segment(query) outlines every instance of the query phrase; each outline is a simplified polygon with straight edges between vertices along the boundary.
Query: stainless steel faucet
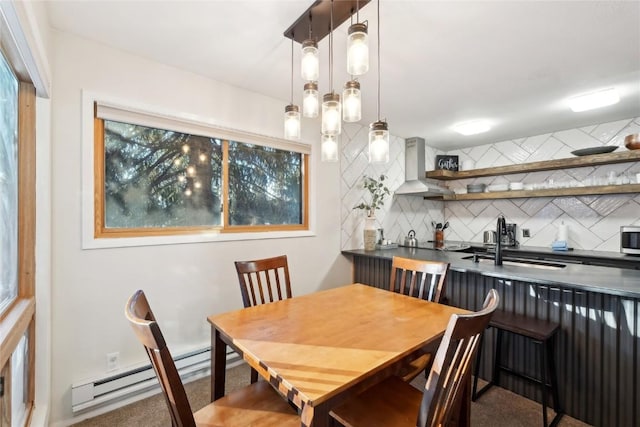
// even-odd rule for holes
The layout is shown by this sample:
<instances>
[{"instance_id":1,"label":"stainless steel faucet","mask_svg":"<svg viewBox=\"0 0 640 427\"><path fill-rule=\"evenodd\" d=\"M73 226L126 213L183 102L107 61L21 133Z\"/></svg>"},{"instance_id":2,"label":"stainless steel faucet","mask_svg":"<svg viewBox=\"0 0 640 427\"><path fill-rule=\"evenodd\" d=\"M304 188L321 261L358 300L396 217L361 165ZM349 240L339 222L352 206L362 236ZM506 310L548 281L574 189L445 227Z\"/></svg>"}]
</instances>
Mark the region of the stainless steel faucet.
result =
<instances>
[{"instance_id":1,"label":"stainless steel faucet","mask_svg":"<svg viewBox=\"0 0 640 427\"><path fill-rule=\"evenodd\" d=\"M507 232L506 227L506 221L503 215L500 215L497 221L496 232L497 237L496 241L495 252L495 265L499 266L503 264L502 251L502 236L506 235Z\"/></svg>"}]
</instances>

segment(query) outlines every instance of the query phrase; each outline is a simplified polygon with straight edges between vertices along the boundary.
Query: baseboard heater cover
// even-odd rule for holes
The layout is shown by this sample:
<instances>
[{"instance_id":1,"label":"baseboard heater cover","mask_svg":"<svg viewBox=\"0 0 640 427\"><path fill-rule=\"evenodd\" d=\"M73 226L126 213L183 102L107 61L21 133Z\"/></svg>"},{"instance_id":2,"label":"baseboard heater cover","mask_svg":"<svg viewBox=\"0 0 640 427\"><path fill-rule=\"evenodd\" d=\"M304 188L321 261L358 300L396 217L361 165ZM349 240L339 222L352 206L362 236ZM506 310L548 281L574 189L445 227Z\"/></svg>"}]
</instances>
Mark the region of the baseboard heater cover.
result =
<instances>
[{"instance_id":1,"label":"baseboard heater cover","mask_svg":"<svg viewBox=\"0 0 640 427\"><path fill-rule=\"evenodd\" d=\"M72 413L78 413L106 405L111 405L119 401L130 399L136 395L147 396L153 389L161 390L157 378L150 363L142 366L106 377L85 381L72 385ZM206 376L210 374L211 362L211 348L207 347L174 357L175 363L181 378L184 383ZM227 347L227 367L241 363L240 355Z\"/></svg>"}]
</instances>

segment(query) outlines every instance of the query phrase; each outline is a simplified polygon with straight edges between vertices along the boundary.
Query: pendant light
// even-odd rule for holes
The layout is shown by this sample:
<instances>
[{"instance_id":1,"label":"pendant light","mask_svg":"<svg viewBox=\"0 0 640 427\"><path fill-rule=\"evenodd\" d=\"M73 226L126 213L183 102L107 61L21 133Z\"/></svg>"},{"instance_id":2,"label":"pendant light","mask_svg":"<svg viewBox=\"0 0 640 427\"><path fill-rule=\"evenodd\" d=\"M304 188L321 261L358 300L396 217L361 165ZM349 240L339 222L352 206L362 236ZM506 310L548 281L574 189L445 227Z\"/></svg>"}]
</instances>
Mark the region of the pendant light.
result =
<instances>
[{"instance_id":1,"label":"pendant light","mask_svg":"<svg viewBox=\"0 0 640 427\"><path fill-rule=\"evenodd\" d=\"M284 124L284 135L285 139L294 140L300 139L301 133L300 112L298 106L293 104L293 59L294 55L293 42L293 38L291 41L291 89L290 104L285 107Z\"/></svg>"},{"instance_id":2,"label":"pendant light","mask_svg":"<svg viewBox=\"0 0 640 427\"><path fill-rule=\"evenodd\" d=\"M380 0L377 0L377 20L378 22L377 37L378 50L377 55L378 70L377 83L377 112L378 120L370 125L369 140L369 163L388 163L389 159L389 134L387 122L380 119Z\"/></svg>"},{"instance_id":3,"label":"pendant light","mask_svg":"<svg viewBox=\"0 0 640 427\"><path fill-rule=\"evenodd\" d=\"M356 1L356 23L352 24L348 29L347 50L347 73L353 76L357 76L365 74L369 68L369 58L368 35L368 31L367 24L359 22L359 3Z\"/></svg>"},{"instance_id":4,"label":"pendant light","mask_svg":"<svg viewBox=\"0 0 640 427\"><path fill-rule=\"evenodd\" d=\"M316 118L319 113L319 98L318 87L316 82L309 82L304 85L303 100L303 117L312 118Z\"/></svg>"},{"instance_id":5,"label":"pendant light","mask_svg":"<svg viewBox=\"0 0 640 427\"><path fill-rule=\"evenodd\" d=\"M331 15L329 41L329 66L330 70L329 79L329 84L332 92L323 95L321 131L322 135L339 135L341 132L341 108L340 95L335 93L333 90L333 8L334 0L331 0Z\"/></svg>"},{"instance_id":6,"label":"pendant light","mask_svg":"<svg viewBox=\"0 0 640 427\"><path fill-rule=\"evenodd\" d=\"M338 162L339 135L321 135L321 161L326 162Z\"/></svg>"},{"instance_id":7,"label":"pendant light","mask_svg":"<svg viewBox=\"0 0 640 427\"><path fill-rule=\"evenodd\" d=\"M307 39L302 44L301 74L304 81L317 81L319 78L319 58L317 42L312 39Z\"/></svg>"},{"instance_id":8,"label":"pendant light","mask_svg":"<svg viewBox=\"0 0 640 427\"><path fill-rule=\"evenodd\" d=\"M343 119L346 122L358 122L361 118L361 96L360 83L355 80L350 80L345 85L343 93L343 107L342 105Z\"/></svg>"},{"instance_id":9,"label":"pendant light","mask_svg":"<svg viewBox=\"0 0 640 427\"><path fill-rule=\"evenodd\" d=\"M302 52L301 59L301 75L302 79L308 82L318 81L319 77L319 55L317 41L312 38L312 16L309 12L309 35L307 39L302 42L301 48Z\"/></svg>"}]
</instances>

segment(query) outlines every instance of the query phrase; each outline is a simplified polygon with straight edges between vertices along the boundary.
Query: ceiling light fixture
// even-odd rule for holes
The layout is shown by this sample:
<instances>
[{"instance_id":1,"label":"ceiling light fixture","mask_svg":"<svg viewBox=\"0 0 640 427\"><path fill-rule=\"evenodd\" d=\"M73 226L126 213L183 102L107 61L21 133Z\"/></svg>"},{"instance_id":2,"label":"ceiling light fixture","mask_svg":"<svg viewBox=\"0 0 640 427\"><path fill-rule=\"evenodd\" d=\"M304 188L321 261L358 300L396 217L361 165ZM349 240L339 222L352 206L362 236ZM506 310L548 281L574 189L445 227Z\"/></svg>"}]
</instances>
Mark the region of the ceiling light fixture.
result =
<instances>
[{"instance_id":1,"label":"ceiling light fixture","mask_svg":"<svg viewBox=\"0 0 640 427\"><path fill-rule=\"evenodd\" d=\"M318 46L316 40L312 38L312 15L309 11L309 37L302 42L301 74L303 80L310 82L319 80L319 59Z\"/></svg>"},{"instance_id":2,"label":"ceiling light fixture","mask_svg":"<svg viewBox=\"0 0 640 427\"><path fill-rule=\"evenodd\" d=\"M301 75L305 81L302 105L302 116L312 118L317 117L319 108L318 101L318 89L319 62L317 58L317 45L325 36L329 36L329 91L323 96L321 126L322 161L338 161L338 145L342 119L348 122L360 120L362 114L360 84L353 76L363 74L368 69L368 47L367 24L357 22L350 27L348 49L352 51L353 64L359 64L353 71L351 80L345 84L342 102L339 93L335 93L333 85L333 29L353 16L356 11L359 15L360 6L368 4L371 0L315 0L311 6L284 32L284 36L302 44ZM307 70L314 70L317 64L318 71L307 73ZM363 65L362 59L367 59L366 64ZM344 110L345 116L341 115Z\"/></svg>"},{"instance_id":3,"label":"ceiling light fixture","mask_svg":"<svg viewBox=\"0 0 640 427\"><path fill-rule=\"evenodd\" d=\"M361 112L361 96L360 83L356 80L350 80L345 85L343 93L343 120L346 122L356 122L360 121L362 113Z\"/></svg>"},{"instance_id":4,"label":"ceiling light fixture","mask_svg":"<svg viewBox=\"0 0 640 427\"><path fill-rule=\"evenodd\" d=\"M317 118L319 111L319 96L317 83L313 82L309 82L304 85L303 100L303 116L309 118Z\"/></svg>"},{"instance_id":5,"label":"ceiling light fixture","mask_svg":"<svg viewBox=\"0 0 640 427\"><path fill-rule=\"evenodd\" d=\"M377 23L378 27L377 32L377 42L378 46L377 59L377 114L378 120L370 125L369 140L369 163L388 163L389 159L389 134L387 122L380 119L380 46L380 0L377 0Z\"/></svg>"},{"instance_id":6,"label":"ceiling light fixture","mask_svg":"<svg viewBox=\"0 0 640 427\"><path fill-rule=\"evenodd\" d=\"M365 74L369 69L369 59L368 32L367 23L359 23L359 1L356 1L356 22L351 25L348 30L347 49L347 73L353 76L357 76Z\"/></svg>"},{"instance_id":7,"label":"ceiling light fixture","mask_svg":"<svg viewBox=\"0 0 640 427\"><path fill-rule=\"evenodd\" d=\"M293 38L291 44L291 81L290 104L285 107L284 124L284 135L285 139L296 140L300 139L301 133L299 106L293 104L293 67L294 55Z\"/></svg>"},{"instance_id":8,"label":"ceiling light fixture","mask_svg":"<svg viewBox=\"0 0 640 427\"><path fill-rule=\"evenodd\" d=\"M332 9L330 22L329 45L329 80L330 92L325 94L323 97L322 110L322 116L321 131L322 135L339 135L341 132L341 110L340 95L335 93L333 89L333 5L334 1L331 0L331 9Z\"/></svg>"},{"instance_id":9,"label":"ceiling light fixture","mask_svg":"<svg viewBox=\"0 0 640 427\"><path fill-rule=\"evenodd\" d=\"M467 136L486 132L491 129L489 122L482 120L475 120L461 123L452 126L453 130L463 135Z\"/></svg>"},{"instance_id":10,"label":"ceiling light fixture","mask_svg":"<svg viewBox=\"0 0 640 427\"><path fill-rule=\"evenodd\" d=\"M619 94L615 88L606 89L569 98L568 102L572 111L577 112L581 112L599 108L615 104L619 102L620 100Z\"/></svg>"}]
</instances>

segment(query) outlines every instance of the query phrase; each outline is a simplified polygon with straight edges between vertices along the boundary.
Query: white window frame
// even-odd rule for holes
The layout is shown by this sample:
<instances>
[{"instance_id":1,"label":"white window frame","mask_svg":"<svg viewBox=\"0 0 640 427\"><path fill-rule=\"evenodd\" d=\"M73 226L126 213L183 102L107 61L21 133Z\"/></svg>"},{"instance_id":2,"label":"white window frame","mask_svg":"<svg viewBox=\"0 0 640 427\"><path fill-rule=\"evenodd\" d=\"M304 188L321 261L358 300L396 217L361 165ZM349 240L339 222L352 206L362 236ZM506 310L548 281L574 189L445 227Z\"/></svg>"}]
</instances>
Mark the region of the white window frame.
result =
<instances>
[{"instance_id":1,"label":"white window frame","mask_svg":"<svg viewBox=\"0 0 640 427\"><path fill-rule=\"evenodd\" d=\"M114 119L124 120L126 113L126 121L135 124L144 124L135 117L146 116L145 126L157 126L170 129L187 133L239 140L243 142L283 149L291 149L306 154L311 154L312 150L310 145L237 130L215 124L212 120L196 115L161 109L130 100L126 100L89 90L82 90L82 249L91 249L210 242L290 238L315 236L315 166L307 171L309 183L308 209L309 213L309 229L292 231L262 231L238 233L221 233L217 231L170 235L108 238L96 238L94 232L95 203L94 188L94 104L103 105L102 113ZM148 117L154 117L155 123L149 123Z\"/></svg>"}]
</instances>

